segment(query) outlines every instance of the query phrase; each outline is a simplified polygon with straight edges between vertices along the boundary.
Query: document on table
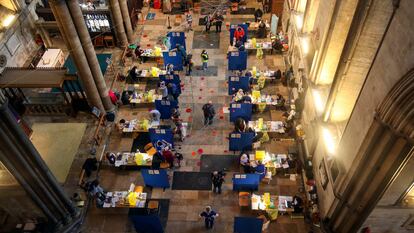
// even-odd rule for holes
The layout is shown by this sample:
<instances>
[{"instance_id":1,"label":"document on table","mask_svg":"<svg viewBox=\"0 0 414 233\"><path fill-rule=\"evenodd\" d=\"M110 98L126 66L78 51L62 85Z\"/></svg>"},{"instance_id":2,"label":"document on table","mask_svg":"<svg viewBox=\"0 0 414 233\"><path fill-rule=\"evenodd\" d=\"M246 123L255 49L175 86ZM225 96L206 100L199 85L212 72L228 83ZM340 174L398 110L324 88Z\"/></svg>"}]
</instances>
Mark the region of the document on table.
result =
<instances>
[{"instance_id":1,"label":"document on table","mask_svg":"<svg viewBox=\"0 0 414 233\"><path fill-rule=\"evenodd\" d=\"M111 207L111 203L104 203L103 206L103 208L107 208Z\"/></svg>"}]
</instances>

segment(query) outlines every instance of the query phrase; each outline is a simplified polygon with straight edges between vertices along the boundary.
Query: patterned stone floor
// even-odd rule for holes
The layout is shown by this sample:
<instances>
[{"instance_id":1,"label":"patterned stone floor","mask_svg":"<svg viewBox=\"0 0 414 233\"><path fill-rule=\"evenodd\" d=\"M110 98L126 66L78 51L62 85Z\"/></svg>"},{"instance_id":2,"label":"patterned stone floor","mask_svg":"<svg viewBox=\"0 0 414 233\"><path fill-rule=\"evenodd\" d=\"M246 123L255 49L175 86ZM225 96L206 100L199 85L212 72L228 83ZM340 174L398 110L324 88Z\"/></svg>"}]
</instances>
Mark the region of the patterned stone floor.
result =
<instances>
[{"instance_id":1,"label":"patterned stone floor","mask_svg":"<svg viewBox=\"0 0 414 233\"><path fill-rule=\"evenodd\" d=\"M193 30L186 34L188 52L193 54L194 61L196 66L201 65L200 56L202 49L206 49L210 55L209 66L217 66L217 76L204 76L200 70L197 76L187 77L181 74L183 85L183 92L179 99L182 119L189 122L189 136L183 143L177 143L176 148L185 156L180 171L200 171L200 155L193 156L192 154L202 148L204 154L216 154L220 155L231 154L228 150L228 135L233 127L229 121L228 114L223 113L222 108L229 106L230 99L227 94L226 77L228 75L226 54L229 41L229 31L225 29L225 22L237 22L245 20L251 20L252 15L225 15L222 33L216 34L212 28L209 37L215 38L214 48L209 48L209 41L205 41L206 35L203 26L198 26L199 14L193 14ZM231 179L233 173L227 173L222 195L216 195L209 191L185 191L153 189L150 193L151 198L170 199L170 203L166 233L191 233L204 232L203 222L199 219L198 215L206 205L210 205L220 214L213 229L208 232L227 233L233 232L233 222L235 216L258 216L259 213L240 209L238 202L238 193L233 191ZM89 208L81 232L101 232L108 233L125 232L136 232L128 219L127 209L97 209L92 202ZM99 176L102 187L106 190L127 190L131 182L140 185L144 184L139 171L119 170L103 164ZM145 21L136 28L136 41L144 47L152 47L158 43L160 36L167 34L167 16L156 10L150 9L151 13L156 13L154 20ZM141 68L147 68L157 65L153 62L141 64L128 58L123 66L119 62L122 51L118 49L104 49L97 52L108 52L113 53L114 70L110 70L105 77L108 83L114 90L119 91L124 88L124 84L113 80L116 71L126 73L134 64ZM87 143L93 132L93 124L90 122L79 151L64 188L69 192L77 191L76 185L82 161L89 156L88 151L91 146ZM287 177L281 175L274 178L270 184L261 184L258 193L268 192L281 195L295 195L299 191L301 180L292 181ZM279 216L276 221L272 221L267 232L294 233L301 233L308 232L308 228L303 219L292 219L288 216ZM280 55L265 55L264 59L258 61L253 54L248 56L248 67L256 67L260 69L278 69L285 70L283 59ZM130 151L133 139L123 136L112 128L106 149L108 151ZM218 114L212 126L204 127L202 123L202 104L212 100ZM148 113L148 108L132 108L121 106L118 113L118 118L129 119L142 116ZM289 147L295 142L291 140L283 141L271 141L261 147L276 153L287 153ZM280 92L287 98L288 89L279 83L267 85L266 90L273 93ZM170 16L170 20L174 30L183 30L184 21L180 26L174 26L175 16ZM270 120L270 111L266 111L259 116ZM248 7L256 7L258 3L254 1L248 1ZM278 111L276 115L281 117L282 112ZM144 16L149 8L144 8ZM268 19L271 15L265 15L264 19ZM193 41L197 41L198 45L193 45ZM173 171L168 171L171 178Z\"/></svg>"}]
</instances>

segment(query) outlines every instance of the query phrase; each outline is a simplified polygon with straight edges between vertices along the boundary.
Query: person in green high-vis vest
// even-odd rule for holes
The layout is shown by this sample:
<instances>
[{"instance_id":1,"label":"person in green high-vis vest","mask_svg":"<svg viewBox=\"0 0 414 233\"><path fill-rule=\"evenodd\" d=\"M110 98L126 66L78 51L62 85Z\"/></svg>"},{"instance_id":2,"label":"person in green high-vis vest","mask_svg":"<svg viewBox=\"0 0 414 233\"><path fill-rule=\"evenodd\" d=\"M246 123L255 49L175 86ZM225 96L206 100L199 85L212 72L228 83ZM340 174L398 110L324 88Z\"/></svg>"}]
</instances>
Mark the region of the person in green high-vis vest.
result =
<instances>
[{"instance_id":1,"label":"person in green high-vis vest","mask_svg":"<svg viewBox=\"0 0 414 233\"><path fill-rule=\"evenodd\" d=\"M203 70L207 70L208 62L209 57L207 51L205 50L203 50L201 54L202 64L202 68Z\"/></svg>"}]
</instances>

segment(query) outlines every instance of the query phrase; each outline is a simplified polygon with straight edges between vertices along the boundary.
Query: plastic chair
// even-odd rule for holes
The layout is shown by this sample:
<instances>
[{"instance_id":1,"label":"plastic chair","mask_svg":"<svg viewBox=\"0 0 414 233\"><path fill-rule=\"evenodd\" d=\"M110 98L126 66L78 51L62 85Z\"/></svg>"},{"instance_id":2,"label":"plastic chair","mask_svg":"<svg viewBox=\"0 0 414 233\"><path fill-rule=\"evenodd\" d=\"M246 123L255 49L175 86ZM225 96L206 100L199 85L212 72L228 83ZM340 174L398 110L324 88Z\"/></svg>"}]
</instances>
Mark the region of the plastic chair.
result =
<instances>
[{"instance_id":1,"label":"plastic chair","mask_svg":"<svg viewBox=\"0 0 414 233\"><path fill-rule=\"evenodd\" d=\"M149 144L145 145L144 149L148 155L153 156L157 151L153 146L153 144L151 143L147 143Z\"/></svg>"},{"instance_id":2,"label":"plastic chair","mask_svg":"<svg viewBox=\"0 0 414 233\"><path fill-rule=\"evenodd\" d=\"M248 192L239 192L239 206L242 207L249 207L250 205L250 193Z\"/></svg>"}]
</instances>

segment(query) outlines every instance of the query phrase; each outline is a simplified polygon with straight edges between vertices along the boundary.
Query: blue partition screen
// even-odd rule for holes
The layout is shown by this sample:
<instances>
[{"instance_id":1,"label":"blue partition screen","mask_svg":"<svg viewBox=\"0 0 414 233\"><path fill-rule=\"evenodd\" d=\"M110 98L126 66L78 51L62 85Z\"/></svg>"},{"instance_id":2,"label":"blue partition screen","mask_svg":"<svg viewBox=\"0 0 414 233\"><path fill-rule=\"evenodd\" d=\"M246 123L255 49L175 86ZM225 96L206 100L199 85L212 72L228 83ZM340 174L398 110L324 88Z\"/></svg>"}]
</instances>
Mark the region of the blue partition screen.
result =
<instances>
[{"instance_id":1,"label":"blue partition screen","mask_svg":"<svg viewBox=\"0 0 414 233\"><path fill-rule=\"evenodd\" d=\"M230 121L233 122L238 118L241 118L245 120L245 121L249 121L251 120L252 112L252 104L246 103L232 103L230 106Z\"/></svg>"},{"instance_id":2,"label":"blue partition screen","mask_svg":"<svg viewBox=\"0 0 414 233\"><path fill-rule=\"evenodd\" d=\"M229 138L229 150L232 151L248 151L252 150L252 146L254 137L255 137L255 133L251 132L247 133L230 133Z\"/></svg>"},{"instance_id":3,"label":"blue partition screen","mask_svg":"<svg viewBox=\"0 0 414 233\"><path fill-rule=\"evenodd\" d=\"M246 92L250 90L249 79L249 77L247 77L241 76L243 77L235 76L229 76L228 85L228 94L231 95L235 93L240 89L241 89Z\"/></svg>"},{"instance_id":4,"label":"blue partition screen","mask_svg":"<svg viewBox=\"0 0 414 233\"><path fill-rule=\"evenodd\" d=\"M182 58L179 53L175 51L171 51L169 52L163 52L163 56L164 62L165 65L169 64L173 64L174 66L174 70L182 71L183 69L183 62Z\"/></svg>"},{"instance_id":5,"label":"blue partition screen","mask_svg":"<svg viewBox=\"0 0 414 233\"><path fill-rule=\"evenodd\" d=\"M247 51L233 51L235 52L230 52L228 56L228 70L245 70L247 67Z\"/></svg>"},{"instance_id":6,"label":"blue partition screen","mask_svg":"<svg viewBox=\"0 0 414 233\"><path fill-rule=\"evenodd\" d=\"M170 119L171 117L171 115L172 109L177 107L178 103L177 101L161 100L155 100L155 106L157 110L161 113L161 119Z\"/></svg>"},{"instance_id":7,"label":"blue partition screen","mask_svg":"<svg viewBox=\"0 0 414 233\"><path fill-rule=\"evenodd\" d=\"M186 50L185 36L184 32L170 32L166 35L169 37L172 50L174 48L176 48L177 44L182 45L183 45Z\"/></svg>"}]
</instances>

